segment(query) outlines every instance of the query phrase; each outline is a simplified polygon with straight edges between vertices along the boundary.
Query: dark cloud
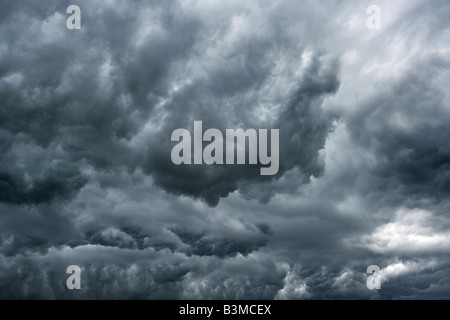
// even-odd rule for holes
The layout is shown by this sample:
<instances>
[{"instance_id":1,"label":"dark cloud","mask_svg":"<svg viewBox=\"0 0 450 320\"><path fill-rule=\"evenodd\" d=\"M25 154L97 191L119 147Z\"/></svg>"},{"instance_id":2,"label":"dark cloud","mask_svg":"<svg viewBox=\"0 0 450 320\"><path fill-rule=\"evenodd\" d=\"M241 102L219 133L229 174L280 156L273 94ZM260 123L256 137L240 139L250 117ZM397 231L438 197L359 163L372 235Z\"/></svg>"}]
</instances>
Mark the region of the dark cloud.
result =
<instances>
[{"instance_id":1,"label":"dark cloud","mask_svg":"<svg viewBox=\"0 0 450 320\"><path fill-rule=\"evenodd\" d=\"M183 194L203 198L209 205L216 206L220 197L224 197L239 188L240 184L248 185L253 183L260 183L274 177L261 177L257 166L249 165L230 166L226 165L209 166L203 165L190 166L173 164L170 158L170 153L175 143L166 140L176 128L187 128L193 135L193 120L203 121L204 130L211 128L218 128L223 132L229 128L269 128L280 128L280 169L274 178L279 178L289 170L298 167L302 176L302 182L308 182L311 175L318 177L323 171L323 164L317 152L323 148L327 134L332 128L331 122L333 118L321 112L321 102L326 95L334 93L339 88L337 61L314 52L309 63L304 66L305 70L294 86L292 92L282 103L279 110L273 112L271 120L258 122L244 114L257 113L258 104L237 100L240 110L235 110L236 106L227 104L228 100L238 94L247 95L250 89L253 96L255 90L264 94L262 89L255 89L256 84L249 86L243 84L238 86L239 92L230 92L223 98L214 91L196 88L203 85L203 81L192 84L168 105L163 127L154 138L156 141L149 146L149 154L144 168L155 177L155 182L167 190L177 194ZM227 68L234 68L239 74L234 75L234 79L245 79L245 74L253 56L248 53L243 61L238 60L239 66L233 66L233 60L227 64ZM259 194L258 198L267 202L270 198L270 193ZM218 83L216 78L207 81L210 85ZM179 117L188 112L189 117ZM262 82L261 77L255 77L258 81ZM220 78L224 75L214 75ZM245 117L239 117L243 112ZM245 190L239 190L249 195Z\"/></svg>"},{"instance_id":2,"label":"dark cloud","mask_svg":"<svg viewBox=\"0 0 450 320\"><path fill-rule=\"evenodd\" d=\"M450 146L447 142L447 137L450 133L447 123L450 116L444 94L434 83L444 73L448 72L450 64L447 60L437 55L432 55L416 63L404 77L391 84L389 88L371 99L361 107L359 111L354 113L348 123L355 140L370 150L376 157L377 162L373 174L380 178L378 188L385 190L389 183L391 189L401 194L401 199L406 200L405 196L418 198L445 199L449 193L450 183L449 169L450 163Z\"/></svg>"},{"instance_id":3,"label":"dark cloud","mask_svg":"<svg viewBox=\"0 0 450 320\"><path fill-rule=\"evenodd\" d=\"M201 256L216 256L222 258L229 256L236 256L238 253L245 256L265 245L267 241L267 239L261 237L252 241L248 240L226 239L218 239L214 236L203 233L197 234L182 230L175 231L175 233L180 239L184 243L190 246L189 250L186 252L189 254L193 254Z\"/></svg>"},{"instance_id":4,"label":"dark cloud","mask_svg":"<svg viewBox=\"0 0 450 320\"><path fill-rule=\"evenodd\" d=\"M368 3L347 1L162 1L44 1L0 2L0 299L446 299L449 295L448 275L450 163L449 118L448 1L370 2L381 7L382 29L370 31L366 26ZM202 120L204 129L280 129L280 168L276 176L260 176L260 165L174 165L170 158L172 147L171 132L179 127L193 131L193 121ZM66 7L72 3L82 7L82 30L66 29ZM381 267L382 290L371 291L366 286L368 265ZM67 290L68 265L80 265L82 290Z\"/></svg>"}]
</instances>

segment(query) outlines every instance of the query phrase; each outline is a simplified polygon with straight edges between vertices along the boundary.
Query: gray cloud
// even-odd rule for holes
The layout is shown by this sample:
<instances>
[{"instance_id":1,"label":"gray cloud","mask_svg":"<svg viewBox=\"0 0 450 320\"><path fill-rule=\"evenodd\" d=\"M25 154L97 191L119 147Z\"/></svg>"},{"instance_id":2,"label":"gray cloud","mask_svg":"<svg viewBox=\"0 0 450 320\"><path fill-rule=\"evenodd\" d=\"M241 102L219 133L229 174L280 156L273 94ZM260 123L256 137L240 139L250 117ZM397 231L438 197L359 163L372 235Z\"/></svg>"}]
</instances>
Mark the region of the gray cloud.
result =
<instances>
[{"instance_id":1,"label":"gray cloud","mask_svg":"<svg viewBox=\"0 0 450 320\"><path fill-rule=\"evenodd\" d=\"M217 1L209 3L201 1L70 2L46 1L0 2L0 299L444 299L449 297L448 261L449 235L449 102L448 17L450 6L446 1L371 2L329 1ZM259 176L259 166L173 165L170 158L172 130L179 128L193 129L193 120L202 120L204 129L280 128L280 170L276 176ZM65 288L67 266L74 264L82 268L82 290L72 291ZM373 264L381 267L382 290L373 291L366 288L366 267ZM82 10L82 30L66 29L67 5L78 4ZM366 24L368 4L378 4L382 11L382 30L368 30Z\"/></svg>"},{"instance_id":2,"label":"gray cloud","mask_svg":"<svg viewBox=\"0 0 450 320\"><path fill-rule=\"evenodd\" d=\"M446 138L450 132L446 120L450 116L443 93L432 83L449 69L449 63L443 57L432 55L423 61L419 61L403 78L393 84L384 92L371 99L359 111L352 115L350 122L352 133L358 142L373 150L377 163L374 173L384 181L379 187L385 189L384 183L399 184L397 190L405 195L429 198L445 199L448 193L450 185L450 179L448 172L450 161L450 150Z\"/></svg>"}]
</instances>

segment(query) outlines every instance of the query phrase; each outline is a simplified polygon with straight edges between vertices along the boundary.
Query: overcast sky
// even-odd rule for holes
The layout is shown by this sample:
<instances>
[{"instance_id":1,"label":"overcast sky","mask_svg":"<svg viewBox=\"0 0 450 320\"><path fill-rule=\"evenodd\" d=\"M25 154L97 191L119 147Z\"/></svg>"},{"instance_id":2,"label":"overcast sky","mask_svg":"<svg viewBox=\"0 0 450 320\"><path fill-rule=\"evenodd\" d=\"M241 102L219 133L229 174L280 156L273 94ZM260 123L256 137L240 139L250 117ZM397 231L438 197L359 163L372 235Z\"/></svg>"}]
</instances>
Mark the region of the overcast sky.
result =
<instances>
[{"instance_id":1,"label":"overcast sky","mask_svg":"<svg viewBox=\"0 0 450 320\"><path fill-rule=\"evenodd\" d=\"M450 44L450 0L344 1L330 0L178 1L18 1L0 0L0 299L112 299L445 299L450 297ZM259 176L259 165L173 165L171 133L178 127L192 131L194 120L203 121L203 128L280 129L280 169L275 176ZM66 8L73 3L81 8L81 30L68 30ZM381 270L381 290L368 290L366 268L377 264ZM81 266L81 290L67 290L68 265ZM378 5L381 10L381 29L367 28L367 6Z\"/></svg>"}]
</instances>

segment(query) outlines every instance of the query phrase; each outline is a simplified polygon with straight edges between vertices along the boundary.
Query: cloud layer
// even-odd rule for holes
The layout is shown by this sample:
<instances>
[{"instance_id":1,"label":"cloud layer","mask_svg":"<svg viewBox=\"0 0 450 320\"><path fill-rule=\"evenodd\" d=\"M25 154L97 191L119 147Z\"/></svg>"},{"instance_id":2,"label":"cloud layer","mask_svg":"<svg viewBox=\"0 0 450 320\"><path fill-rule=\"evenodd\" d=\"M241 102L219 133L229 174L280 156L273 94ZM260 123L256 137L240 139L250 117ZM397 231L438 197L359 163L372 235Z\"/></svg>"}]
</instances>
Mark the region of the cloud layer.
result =
<instances>
[{"instance_id":1,"label":"cloud layer","mask_svg":"<svg viewBox=\"0 0 450 320\"><path fill-rule=\"evenodd\" d=\"M450 115L448 85L450 79L448 1L323 1L134 1L136 2L43 1L0 1L0 299L106 299L110 298L143 299L406 299L449 298L450 182ZM193 121L202 120L204 128L280 129L280 170L276 176L260 176L258 165L174 165L170 159L172 131L180 127L193 131ZM72 291L65 287L67 266L74 264L82 268L82 290ZM81 6L82 30L66 29L66 8L72 3ZM366 7L372 3L381 6L381 30L368 30ZM382 290L368 290L366 267L376 264L381 268Z\"/></svg>"}]
</instances>

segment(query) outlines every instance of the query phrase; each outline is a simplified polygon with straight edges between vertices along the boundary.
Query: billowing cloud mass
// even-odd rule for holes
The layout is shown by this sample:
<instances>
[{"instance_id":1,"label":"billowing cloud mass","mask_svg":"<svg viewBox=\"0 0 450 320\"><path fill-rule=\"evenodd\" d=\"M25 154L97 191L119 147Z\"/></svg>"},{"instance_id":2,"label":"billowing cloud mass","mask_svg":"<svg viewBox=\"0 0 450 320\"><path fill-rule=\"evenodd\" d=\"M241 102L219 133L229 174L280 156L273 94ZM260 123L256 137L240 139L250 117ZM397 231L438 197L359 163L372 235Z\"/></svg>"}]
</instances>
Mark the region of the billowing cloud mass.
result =
<instances>
[{"instance_id":1,"label":"billowing cloud mass","mask_svg":"<svg viewBox=\"0 0 450 320\"><path fill-rule=\"evenodd\" d=\"M372 1L118 1L0 1L0 299L444 299L450 297L450 125L449 2L444 0ZM279 172L272 176L261 176L259 165L175 165L171 160L171 133L179 127L193 132L194 121L202 121L204 129L280 129ZM82 290L69 290L66 286L68 265L80 265ZM73 3L81 8L81 30L68 29L66 8ZM380 267L381 290L368 290L366 269L372 264ZM368 29L368 5L379 5L381 12L381 29Z\"/></svg>"}]
</instances>

